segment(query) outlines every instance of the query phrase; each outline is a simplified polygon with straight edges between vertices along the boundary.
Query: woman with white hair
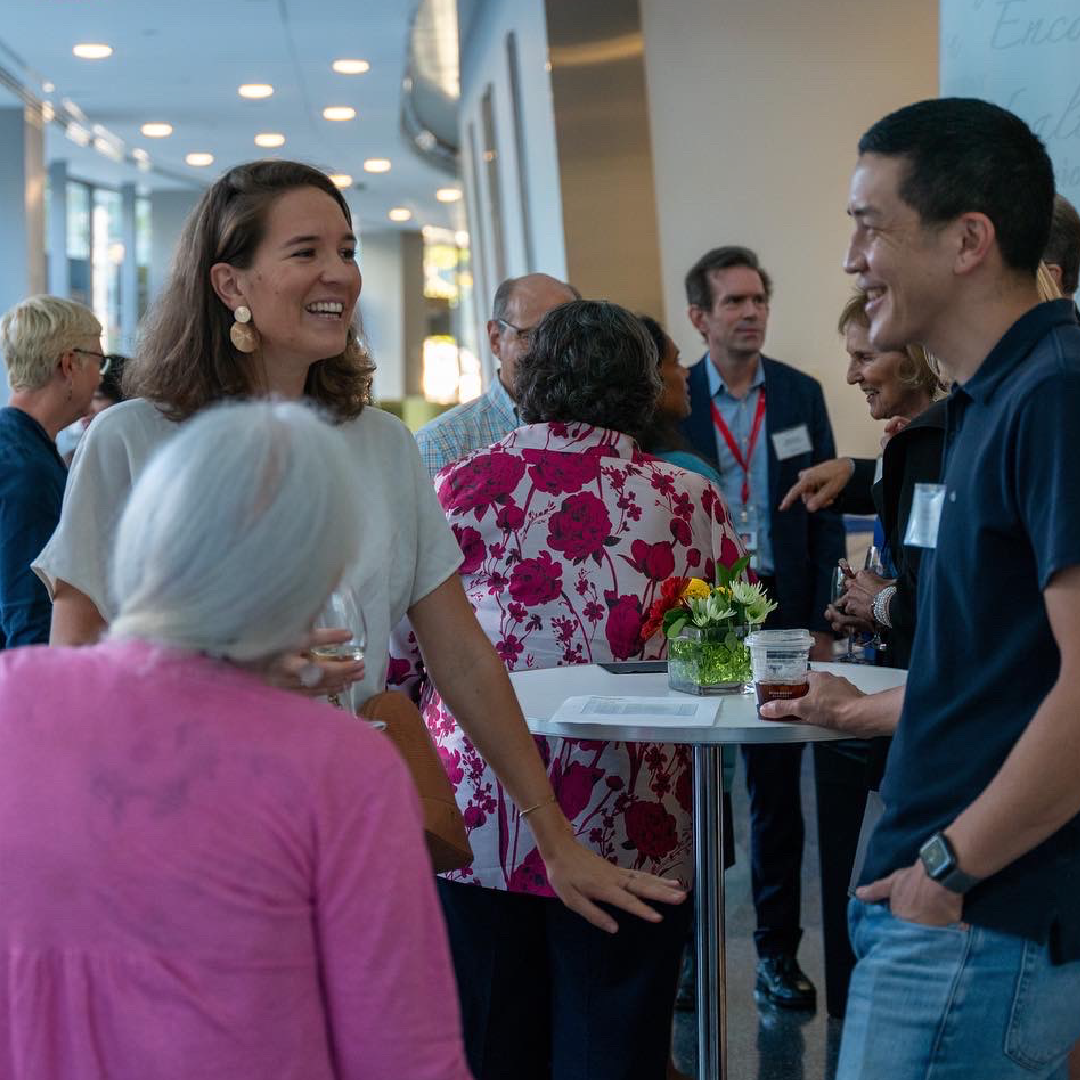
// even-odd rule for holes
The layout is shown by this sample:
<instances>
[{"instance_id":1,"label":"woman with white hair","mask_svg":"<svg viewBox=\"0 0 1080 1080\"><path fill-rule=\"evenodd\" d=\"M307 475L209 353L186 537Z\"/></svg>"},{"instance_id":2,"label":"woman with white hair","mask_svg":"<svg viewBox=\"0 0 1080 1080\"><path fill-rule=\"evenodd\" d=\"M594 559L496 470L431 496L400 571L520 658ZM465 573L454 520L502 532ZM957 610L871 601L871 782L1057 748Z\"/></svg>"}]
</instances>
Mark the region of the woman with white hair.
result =
<instances>
[{"instance_id":1,"label":"woman with white hair","mask_svg":"<svg viewBox=\"0 0 1080 1080\"><path fill-rule=\"evenodd\" d=\"M150 454L205 407L229 398L273 395L318 404L349 445L355 486L363 493L365 512L372 527L346 584L363 608L368 634L366 665L329 661L314 665L315 687L301 680L313 665L297 652L286 654L265 676L299 693L332 694L355 682L354 700L362 702L385 688L390 630L408 613L435 682L518 806L527 810L555 892L570 908L613 932L616 922L595 900L657 922L661 918L644 900L679 903L685 892L647 873L628 875L578 844L557 803L503 665L472 613L458 577L462 554L439 506L410 431L394 417L366 405L373 369L355 321L361 281L349 206L324 173L300 163L263 160L231 169L208 189L184 226L169 283L152 312L135 358L123 377L129 399L105 411L90 427L76 452L59 527L34 566L55 593L51 642L76 645L93 641L117 616L103 564L120 509ZM325 528L319 519L307 519L309 529Z\"/></svg>"},{"instance_id":2,"label":"woman with white hair","mask_svg":"<svg viewBox=\"0 0 1080 1080\"><path fill-rule=\"evenodd\" d=\"M112 565L116 613L105 642L91 647L20 650L0 656L0 1049L8 1080L161 1080L226 1077L230 1080L467 1080L454 985L411 778L389 742L362 722L269 685L264 674L277 657L304 644L319 609L362 546L360 493L345 440L297 403L217 406L194 420L145 467L119 523Z\"/></svg>"},{"instance_id":3,"label":"woman with white hair","mask_svg":"<svg viewBox=\"0 0 1080 1080\"><path fill-rule=\"evenodd\" d=\"M9 406L0 409L0 649L47 642L51 612L49 593L31 570L31 564L59 522L67 472L56 446L57 433L85 412L100 381L104 366L100 323L90 310L77 302L51 296L33 296L15 306L0 319L0 341L10 388Z\"/></svg>"}]
</instances>

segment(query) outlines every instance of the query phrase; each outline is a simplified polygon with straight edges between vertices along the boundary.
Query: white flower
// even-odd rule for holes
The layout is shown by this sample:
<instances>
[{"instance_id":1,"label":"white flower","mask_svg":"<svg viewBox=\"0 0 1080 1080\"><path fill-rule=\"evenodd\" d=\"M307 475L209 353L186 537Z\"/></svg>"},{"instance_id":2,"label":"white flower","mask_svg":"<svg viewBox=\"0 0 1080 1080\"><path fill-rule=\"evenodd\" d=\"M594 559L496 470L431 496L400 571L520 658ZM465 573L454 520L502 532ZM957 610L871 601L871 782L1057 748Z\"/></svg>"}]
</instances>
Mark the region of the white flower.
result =
<instances>
[{"instance_id":1,"label":"white flower","mask_svg":"<svg viewBox=\"0 0 1080 1080\"><path fill-rule=\"evenodd\" d=\"M735 602L744 605L754 604L764 599L763 588L758 584L751 584L741 581L732 582L731 588L732 596Z\"/></svg>"},{"instance_id":2,"label":"white flower","mask_svg":"<svg viewBox=\"0 0 1080 1080\"><path fill-rule=\"evenodd\" d=\"M700 627L706 627L716 625L733 616L735 612L729 601L724 597L715 593L708 598L691 598L687 600L693 622Z\"/></svg>"},{"instance_id":3,"label":"white flower","mask_svg":"<svg viewBox=\"0 0 1080 1080\"><path fill-rule=\"evenodd\" d=\"M743 607L746 621L751 624L759 624L764 622L769 613L777 608L777 604L769 600L761 584L751 584L740 581L732 583L731 589L733 600Z\"/></svg>"}]
</instances>

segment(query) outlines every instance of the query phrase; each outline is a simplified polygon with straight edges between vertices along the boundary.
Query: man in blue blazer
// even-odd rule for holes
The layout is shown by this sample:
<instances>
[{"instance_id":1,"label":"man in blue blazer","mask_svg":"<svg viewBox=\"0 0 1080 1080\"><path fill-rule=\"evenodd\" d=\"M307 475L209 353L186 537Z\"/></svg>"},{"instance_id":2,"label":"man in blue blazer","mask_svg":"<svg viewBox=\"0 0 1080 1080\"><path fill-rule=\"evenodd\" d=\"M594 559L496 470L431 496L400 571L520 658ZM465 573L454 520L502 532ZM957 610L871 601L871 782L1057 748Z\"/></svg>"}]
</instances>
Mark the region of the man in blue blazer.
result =
<instances>
[{"instance_id":1,"label":"man in blue blazer","mask_svg":"<svg viewBox=\"0 0 1080 1080\"><path fill-rule=\"evenodd\" d=\"M801 506L778 514L778 504L801 470L835 456L834 440L820 383L795 368L762 355L772 287L753 250L731 245L707 252L686 275L688 315L709 349L690 370L688 382L692 411L681 430L696 451L718 466L729 511L752 556L755 568L779 606L767 625L784 628L809 628L815 635L814 659L831 659L832 635L823 613L830 600L831 576L846 547L840 516L827 510L810 515ZM799 967L801 859L804 833L800 796L801 745L743 747L751 812L752 886L758 925L754 938L759 958L757 996L789 1008L814 1008L816 989Z\"/></svg>"}]
</instances>

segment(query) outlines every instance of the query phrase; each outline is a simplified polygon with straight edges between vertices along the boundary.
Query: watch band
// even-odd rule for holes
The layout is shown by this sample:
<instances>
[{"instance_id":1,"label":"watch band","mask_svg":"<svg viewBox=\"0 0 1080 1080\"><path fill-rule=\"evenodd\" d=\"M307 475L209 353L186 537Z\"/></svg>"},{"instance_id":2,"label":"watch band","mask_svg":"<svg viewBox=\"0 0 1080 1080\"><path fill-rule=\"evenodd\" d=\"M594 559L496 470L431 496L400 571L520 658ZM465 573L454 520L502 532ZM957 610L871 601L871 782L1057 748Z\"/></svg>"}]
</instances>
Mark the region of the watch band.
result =
<instances>
[{"instance_id":1,"label":"watch band","mask_svg":"<svg viewBox=\"0 0 1080 1080\"><path fill-rule=\"evenodd\" d=\"M878 592L874 599L872 606L872 617L874 622L883 628L890 629L892 625L889 613L889 605L897 590L896 585L889 585Z\"/></svg>"},{"instance_id":2,"label":"watch band","mask_svg":"<svg viewBox=\"0 0 1080 1080\"><path fill-rule=\"evenodd\" d=\"M963 894L977 884L981 879L966 873L959 868L953 846L944 832L936 832L920 848L919 856L930 879L952 892ZM945 858L943 862L939 861L938 853L944 850Z\"/></svg>"}]
</instances>

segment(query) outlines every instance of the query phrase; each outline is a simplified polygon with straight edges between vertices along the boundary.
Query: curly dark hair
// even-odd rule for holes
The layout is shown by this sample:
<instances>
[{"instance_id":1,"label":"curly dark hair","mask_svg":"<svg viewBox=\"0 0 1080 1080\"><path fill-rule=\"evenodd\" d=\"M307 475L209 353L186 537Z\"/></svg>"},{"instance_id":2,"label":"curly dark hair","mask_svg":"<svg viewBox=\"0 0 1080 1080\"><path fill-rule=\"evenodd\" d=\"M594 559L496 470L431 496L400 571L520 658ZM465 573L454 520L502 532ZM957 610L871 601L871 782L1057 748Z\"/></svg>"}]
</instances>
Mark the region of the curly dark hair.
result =
<instances>
[{"instance_id":1,"label":"curly dark hair","mask_svg":"<svg viewBox=\"0 0 1080 1080\"><path fill-rule=\"evenodd\" d=\"M144 397L156 403L173 420L184 420L215 400L259 394L262 387L258 363L233 348L228 333L234 317L212 288L210 269L221 261L242 269L249 268L263 236L270 206L286 192L310 186L334 198L351 228L349 205L326 175L308 165L284 161L261 161L233 167L207 190L184 225L167 287L145 320L135 360L125 366L123 389L126 397ZM358 416L369 399L374 368L355 315L345 352L317 362L309 369L303 392L338 423Z\"/></svg>"},{"instance_id":2,"label":"curly dark hair","mask_svg":"<svg viewBox=\"0 0 1080 1080\"><path fill-rule=\"evenodd\" d=\"M647 330L633 314L616 304L603 301L573 301L558 306L547 313L535 329L529 354L518 362L514 393L522 419L527 423L578 422L622 432L636 438L651 424L662 388L656 348Z\"/></svg>"}]
</instances>

